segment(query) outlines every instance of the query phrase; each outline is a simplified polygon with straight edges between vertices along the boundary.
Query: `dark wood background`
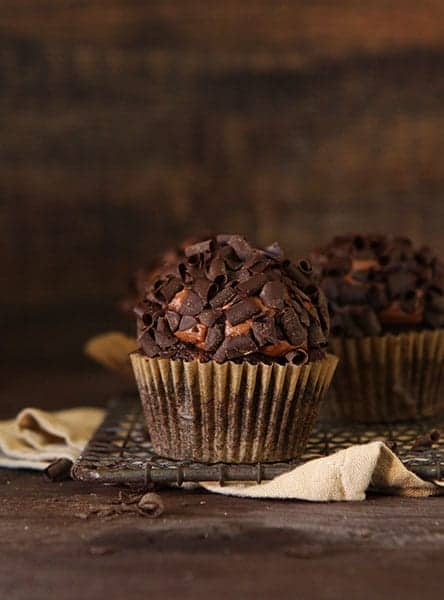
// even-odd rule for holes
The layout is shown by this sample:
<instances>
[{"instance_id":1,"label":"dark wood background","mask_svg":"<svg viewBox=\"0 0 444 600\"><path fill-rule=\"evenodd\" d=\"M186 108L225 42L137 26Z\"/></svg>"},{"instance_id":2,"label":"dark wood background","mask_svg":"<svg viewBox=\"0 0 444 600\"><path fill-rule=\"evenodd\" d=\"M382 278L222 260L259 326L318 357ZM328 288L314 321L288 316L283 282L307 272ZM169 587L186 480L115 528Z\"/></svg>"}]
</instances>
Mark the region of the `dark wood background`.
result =
<instances>
[{"instance_id":1,"label":"dark wood background","mask_svg":"<svg viewBox=\"0 0 444 600\"><path fill-rule=\"evenodd\" d=\"M291 255L303 253L334 233L349 230L392 230L411 235L443 252L444 124L444 5L441 0L419 3L414 0L337 1L251 2L201 0L150 2L130 0L0 0L0 211L2 359L51 363L80 360L82 343L89 334L126 324L114 308L133 269L187 236L209 230L242 231L261 244L278 238Z\"/></svg>"}]
</instances>

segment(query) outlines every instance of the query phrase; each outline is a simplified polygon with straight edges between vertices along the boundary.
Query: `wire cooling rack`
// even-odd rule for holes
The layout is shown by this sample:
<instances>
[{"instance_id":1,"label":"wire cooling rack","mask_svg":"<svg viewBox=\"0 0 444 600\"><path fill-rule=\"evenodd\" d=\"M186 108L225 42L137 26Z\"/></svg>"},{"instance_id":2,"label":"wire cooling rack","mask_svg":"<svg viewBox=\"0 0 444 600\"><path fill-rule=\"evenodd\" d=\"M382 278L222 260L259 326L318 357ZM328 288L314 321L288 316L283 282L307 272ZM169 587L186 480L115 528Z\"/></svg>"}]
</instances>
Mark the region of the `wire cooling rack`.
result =
<instances>
[{"instance_id":1,"label":"wire cooling rack","mask_svg":"<svg viewBox=\"0 0 444 600\"><path fill-rule=\"evenodd\" d=\"M185 482L214 481L225 483L235 481L261 481L271 479L307 461L327 455L354 444L365 443L379 439L396 441L398 455L407 467L425 480L440 480L444 478L444 439L440 439L433 447L413 451L412 446L417 438L432 429L444 430L444 417L438 420L392 424L350 425L334 426L320 423L313 432L304 454L297 459L288 462L248 464L206 464L187 461L176 461L157 455L151 445L138 399L130 396L113 399L110 403L106 417L72 468L72 474L75 479L87 482L100 482L106 484L123 484L135 486L147 486L152 483L181 485Z\"/></svg>"}]
</instances>

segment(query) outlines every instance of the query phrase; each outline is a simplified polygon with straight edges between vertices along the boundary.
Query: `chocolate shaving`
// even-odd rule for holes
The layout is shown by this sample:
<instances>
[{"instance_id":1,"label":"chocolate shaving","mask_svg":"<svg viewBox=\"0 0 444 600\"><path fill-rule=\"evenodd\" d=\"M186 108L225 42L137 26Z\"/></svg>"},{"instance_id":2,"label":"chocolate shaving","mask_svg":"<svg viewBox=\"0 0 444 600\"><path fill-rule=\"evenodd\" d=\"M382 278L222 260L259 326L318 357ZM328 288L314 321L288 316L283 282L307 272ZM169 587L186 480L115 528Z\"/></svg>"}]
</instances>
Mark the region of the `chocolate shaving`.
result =
<instances>
[{"instance_id":1,"label":"chocolate shaving","mask_svg":"<svg viewBox=\"0 0 444 600\"><path fill-rule=\"evenodd\" d=\"M286 296L286 291L285 287L283 283L279 281L270 281L265 284L260 294L260 297L263 303L267 306L278 309L284 309L284 300Z\"/></svg>"},{"instance_id":2,"label":"chocolate shaving","mask_svg":"<svg viewBox=\"0 0 444 600\"><path fill-rule=\"evenodd\" d=\"M191 316L183 316L180 321L179 327L179 331L182 331L190 329L195 326L197 323L197 319Z\"/></svg>"},{"instance_id":3,"label":"chocolate shaving","mask_svg":"<svg viewBox=\"0 0 444 600\"><path fill-rule=\"evenodd\" d=\"M224 339L224 333L223 326L215 324L208 329L206 338L204 346L204 350L208 352L214 352L223 341Z\"/></svg>"},{"instance_id":4,"label":"chocolate shaving","mask_svg":"<svg viewBox=\"0 0 444 600\"><path fill-rule=\"evenodd\" d=\"M252 326L252 331L255 338L259 346L263 346L277 341L278 337L275 322L272 317L262 317L253 321Z\"/></svg>"},{"instance_id":5,"label":"chocolate shaving","mask_svg":"<svg viewBox=\"0 0 444 600\"><path fill-rule=\"evenodd\" d=\"M229 303L236 295L235 290L231 287L228 286L223 289L210 300L210 304L212 308L218 308L223 306Z\"/></svg>"},{"instance_id":6,"label":"chocolate shaving","mask_svg":"<svg viewBox=\"0 0 444 600\"><path fill-rule=\"evenodd\" d=\"M257 302L252 299L245 299L233 304L230 308L226 310L226 315L227 319L231 325L236 325L246 320L251 317L260 312L260 307Z\"/></svg>"},{"instance_id":7,"label":"chocolate shaving","mask_svg":"<svg viewBox=\"0 0 444 600\"><path fill-rule=\"evenodd\" d=\"M297 365L302 365L308 363L308 352L303 348L298 348L289 352L285 356L288 362Z\"/></svg>"},{"instance_id":8,"label":"chocolate shaving","mask_svg":"<svg viewBox=\"0 0 444 600\"><path fill-rule=\"evenodd\" d=\"M200 278L193 282L193 288L197 293L202 300L206 303L209 298L214 297L218 290L218 286L213 282L205 278Z\"/></svg>"},{"instance_id":9,"label":"chocolate shaving","mask_svg":"<svg viewBox=\"0 0 444 600\"><path fill-rule=\"evenodd\" d=\"M180 315L173 311L166 311L165 315L165 319L166 318L171 331L173 332L177 330L179 326L180 320L181 320Z\"/></svg>"},{"instance_id":10,"label":"chocolate shaving","mask_svg":"<svg viewBox=\"0 0 444 600\"><path fill-rule=\"evenodd\" d=\"M214 251L215 245L214 240L210 239L204 241L196 243L192 245L185 248L184 252L186 257L191 257L196 255L200 255L206 253L210 253Z\"/></svg>"},{"instance_id":11,"label":"chocolate shaving","mask_svg":"<svg viewBox=\"0 0 444 600\"><path fill-rule=\"evenodd\" d=\"M232 236L228 241L228 243L234 251L239 258L239 259L244 260L248 258L251 254L253 250L252 248L245 239L239 236Z\"/></svg>"},{"instance_id":12,"label":"chocolate shaving","mask_svg":"<svg viewBox=\"0 0 444 600\"><path fill-rule=\"evenodd\" d=\"M248 295L252 295L258 293L262 288L267 281L266 276L262 273L260 273L249 277L237 285L237 290L242 294Z\"/></svg>"},{"instance_id":13,"label":"chocolate shaving","mask_svg":"<svg viewBox=\"0 0 444 600\"><path fill-rule=\"evenodd\" d=\"M280 316L280 323L283 330L290 343L296 346L302 345L306 341L307 331L301 323L296 312L290 307L286 307L282 312Z\"/></svg>"},{"instance_id":14,"label":"chocolate shaving","mask_svg":"<svg viewBox=\"0 0 444 600\"><path fill-rule=\"evenodd\" d=\"M222 314L222 311L218 310L207 309L207 310L202 311L198 317L200 322L204 324L209 327L211 327Z\"/></svg>"}]
</instances>

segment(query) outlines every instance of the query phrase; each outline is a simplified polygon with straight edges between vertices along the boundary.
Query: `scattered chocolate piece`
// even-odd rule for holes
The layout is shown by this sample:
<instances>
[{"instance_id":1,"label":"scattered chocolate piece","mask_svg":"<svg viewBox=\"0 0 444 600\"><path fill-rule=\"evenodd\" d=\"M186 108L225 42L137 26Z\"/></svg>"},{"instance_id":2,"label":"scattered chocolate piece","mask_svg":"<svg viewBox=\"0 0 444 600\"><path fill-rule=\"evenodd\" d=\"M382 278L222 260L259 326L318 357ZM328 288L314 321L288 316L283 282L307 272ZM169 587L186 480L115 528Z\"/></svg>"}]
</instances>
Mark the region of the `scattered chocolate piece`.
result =
<instances>
[{"instance_id":1,"label":"scattered chocolate piece","mask_svg":"<svg viewBox=\"0 0 444 600\"><path fill-rule=\"evenodd\" d=\"M71 474L72 461L68 459L64 458L60 458L51 464L44 470L44 474L45 478L49 481L56 482L65 480L71 478L70 472Z\"/></svg>"},{"instance_id":2,"label":"scattered chocolate piece","mask_svg":"<svg viewBox=\"0 0 444 600\"><path fill-rule=\"evenodd\" d=\"M160 516L164 513L164 505L160 495L150 492L142 496L139 501L138 504L139 513L143 516L154 518L158 518Z\"/></svg>"},{"instance_id":3,"label":"scattered chocolate piece","mask_svg":"<svg viewBox=\"0 0 444 600\"><path fill-rule=\"evenodd\" d=\"M434 443L438 442L440 438L440 432L436 429L434 429L429 432L423 435L418 437L414 442L411 449L413 451L421 450L432 447Z\"/></svg>"}]
</instances>

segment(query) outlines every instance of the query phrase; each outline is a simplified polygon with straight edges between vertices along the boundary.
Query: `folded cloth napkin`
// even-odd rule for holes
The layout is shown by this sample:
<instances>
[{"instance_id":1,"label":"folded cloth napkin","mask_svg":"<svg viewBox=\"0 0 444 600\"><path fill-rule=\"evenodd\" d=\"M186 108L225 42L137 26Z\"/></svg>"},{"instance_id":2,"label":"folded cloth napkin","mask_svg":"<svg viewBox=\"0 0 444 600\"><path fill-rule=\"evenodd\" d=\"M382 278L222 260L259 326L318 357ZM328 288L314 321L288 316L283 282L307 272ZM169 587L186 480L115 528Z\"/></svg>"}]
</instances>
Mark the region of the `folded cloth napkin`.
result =
<instances>
[{"instance_id":1,"label":"folded cloth napkin","mask_svg":"<svg viewBox=\"0 0 444 600\"><path fill-rule=\"evenodd\" d=\"M25 408L12 420L0 422L0 467L36 469L43 470L56 460L63 458L73 461L77 458L89 439L104 418L104 410L90 407L81 407L53 412L48 412L34 408Z\"/></svg>"},{"instance_id":2,"label":"folded cloth napkin","mask_svg":"<svg viewBox=\"0 0 444 600\"><path fill-rule=\"evenodd\" d=\"M135 383L134 377L129 356L130 353L136 350L138 346L136 338L128 336L123 333L114 331L97 335L87 341L84 347L84 351L86 355L108 369L118 373L128 381Z\"/></svg>"},{"instance_id":3,"label":"folded cloth napkin","mask_svg":"<svg viewBox=\"0 0 444 600\"><path fill-rule=\"evenodd\" d=\"M407 469L397 456L381 440L353 446L329 456L310 461L268 482L260 484L246 484L224 485L208 483L200 484L206 489L212 492L233 496L255 498L298 499L312 501L356 501L365 500L367 489L372 489L381 493L417 497L425 497L442 493L444 482L426 482Z\"/></svg>"}]
</instances>

